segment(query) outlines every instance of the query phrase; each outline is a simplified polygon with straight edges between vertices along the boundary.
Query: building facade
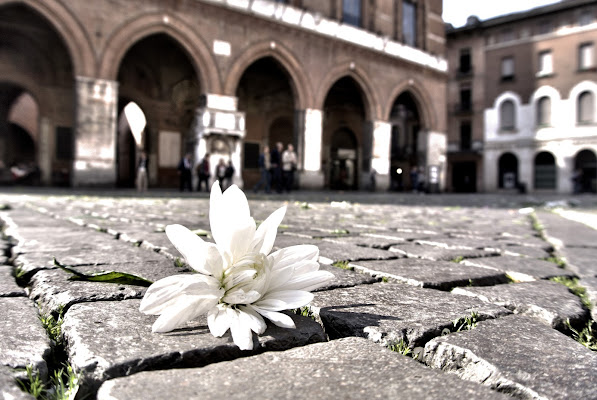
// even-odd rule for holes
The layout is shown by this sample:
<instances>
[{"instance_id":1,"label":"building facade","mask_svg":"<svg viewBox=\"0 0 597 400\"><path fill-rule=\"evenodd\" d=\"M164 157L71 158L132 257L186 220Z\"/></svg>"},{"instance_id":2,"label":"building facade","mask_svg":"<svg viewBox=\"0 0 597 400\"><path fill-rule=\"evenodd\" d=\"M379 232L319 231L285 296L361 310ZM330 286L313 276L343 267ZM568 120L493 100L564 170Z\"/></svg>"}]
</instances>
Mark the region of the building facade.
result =
<instances>
[{"instance_id":1,"label":"building facade","mask_svg":"<svg viewBox=\"0 0 597 400\"><path fill-rule=\"evenodd\" d=\"M221 158L232 161L236 168L235 182L250 188L259 178L258 157L263 145L293 144L298 154L298 181L301 188L361 189L368 186L373 169L377 174L377 189L407 188L410 180L396 171L422 166L440 191L445 183L447 62L441 0L335 0L331 1L305 0L272 1L264 0L118 0L89 2L81 0L0 0L0 156L6 166L23 161L38 165L42 184L82 186L133 186L136 162L142 150L149 154L149 185L162 187L177 186L177 165L184 153L192 153L196 164L209 152L212 169ZM124 112L132 102L141 110L137 116Z\"/></svg>"},{"instance_id":2,"label":"building facade","mask_svg":"<svg viewBox=\"0 0 597 400\"><path fill-rule=\"evenodd\" d=\"M447 28L448 59L453 67L450 72L448 98L471 106L466 113L449 113L449 187L455 191L490 191L515 189L534 191L552 191L564 193L597 191L597 61L595 53L595 42L597 38L597 1L567 0L556 4L481 22L472 17L463 28ZM462 175L474 176L478 187L466 186Z\"/></svg>"}]
</instances>

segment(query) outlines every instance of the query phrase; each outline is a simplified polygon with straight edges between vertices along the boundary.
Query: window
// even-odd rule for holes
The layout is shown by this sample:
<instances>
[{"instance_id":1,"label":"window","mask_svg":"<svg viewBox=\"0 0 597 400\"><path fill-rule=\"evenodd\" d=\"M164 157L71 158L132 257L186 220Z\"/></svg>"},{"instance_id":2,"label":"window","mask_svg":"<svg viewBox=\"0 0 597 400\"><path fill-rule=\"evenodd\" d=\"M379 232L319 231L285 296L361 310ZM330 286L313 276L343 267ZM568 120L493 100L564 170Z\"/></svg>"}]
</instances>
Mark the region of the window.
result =
<instances>
[{"instance_id":1,"label":"window","mask_svg":"<svg viewBox=\"0 0 597 400\"><path fill-rule=\"evenodd\" d=\"M361 26L361 0L343 0L343 13L342 17L344 23L358 27Z\"/></svg>"},{"instance_id":2,"label":"window","mask_svg":"<svg viewBox=\"0 0 597 400\"><path fill-rule=\"evenodd\" d=\"M551 21L547 20L543 20L539 22L537 29L537 33L540 34L547 34L552 32L552 25Z\"/></svg>"},{"instance_id":3,"label":"window","mask_svg":"<svg viewBox=\"0 0 597 400\"><path fill-rule=\"evenodd\" d=\"M579 95L577 104L578 110L578 118L577 120L579 124L587 124L595 122L595 109L594 94L588 91L584 91Z\"/></svg>"},{"instance_id":4,"label":"window","mask_svg":"<svg viewBox=\"0 0 597 400\"><path fill-rule=\"evenodd\" d=\"M500 129L503 131L515 131L515 107L514 102L510 100L506 100L501 104L500 109Z\"/></svg>"},{"instance_id":5,"label":"window","mask_svg":"<svg viewBox=\"0 0 597 400\"><path fill-rule=\"evenodd\" d=\"M460 90L460 111L471 111L471 105L472 107L471 100L471 88L469 87L461 87Z\"/></svg>"},{"instance_id":6,"label":"window","mask_svg":"<svg viewBox=\"0 0 597 400\"><path fill-rule=\"evenodd\" d=\"M539 53L538 67L537 76L542 77L540 76L545 76L553 74L553 68L552 55L551 51L543 51Z\"/></svg>"},{"instance_id":7,"label":"window","mask_svg":"<svg viewBox=\"0 0 597 400\"><path fill-rule=\"evenodd\" d=\"M472 139L472 132L471 125L470 121L462 121L460 125L460 146L461 150L469 150L471 149Z\"/></svg>"},{"instance_id":8,"label":"window","mask_svg":"<svg viewBox=\"0 0 597 400\"><path fill-rule=\"evenodd\" d=\"M408 1L403 1L402 6L402 34L403 42L408 45L414 47L416 46L417 36L417 26L416 9L416 5Z\"/></svg>"},{"instance_id":9,"label":"window","mask_svg":"<svg viewBox=\"0 0 597 400\"><path fill-rule=\"evenodd\" d=\"M459 68L459 72L463 74L470 73L472 68L471 63L471 59L470 48L464 48L460 50Z\"/></svg>"},{"instance_id":10,"label":"window","mask_svg":"<svg viewBox=\"0 0 597 400\"><path fill-rule=\"evenodd\" d=\"M593 57L594 57L593 52L593 42L589 43L584 43L579 46L579 69L582 70L590 69L594 66Z\"/></svg>"},{"instance_id":11,"label":"window","mask_svg":"<svg viewBox=\"0 0 597 400\"><path fill-rule=\"evenodd\" d=\"M504 42L511 41L515 39L515 35L513 30L508 28L509 29L505 29L500 32L499 39L500 42Z\"/></svg>"},{"instance_id":12,"label":"window","mask_svg":"<svg viewBox=\"0 0 597 400\"><path fill-rule=\"evenodd\" d=\"M547 126L551 124L551 99L546 96L540 98L537 102L537 118L536 122L537 126Z\"/></svg>"},{"instance_id":13,"label":"window","mask_svg":"<svg viewBox=\"0 0 597 400\"><path fill-rule=\"evenodd\" d=\"M502 59L501 64L501 78L503 81L512 80L514 79L514 58L512 57L506 57Z\"/></svg>"}]
</instances>

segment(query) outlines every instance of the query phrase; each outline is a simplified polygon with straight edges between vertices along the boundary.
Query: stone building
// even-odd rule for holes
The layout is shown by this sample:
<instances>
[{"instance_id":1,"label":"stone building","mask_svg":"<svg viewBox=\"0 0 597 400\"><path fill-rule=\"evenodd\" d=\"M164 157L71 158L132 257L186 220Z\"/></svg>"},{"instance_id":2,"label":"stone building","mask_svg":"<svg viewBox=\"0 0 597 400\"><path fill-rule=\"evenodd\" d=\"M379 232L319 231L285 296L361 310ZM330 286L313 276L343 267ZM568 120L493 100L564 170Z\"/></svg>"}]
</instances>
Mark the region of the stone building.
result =
<instances>
[{"instance_id":1,"label":"stone building","mask_svg":"<svg viewBox=\"0 0 597 400\"><path fill-rule=\"evenodd\" d=\"M588 0L567 0L559 3L484 21L471 17L464 27L447 29L447 57L450 67L448 89L448 189L454 191L493 191L505 189L515 189L569 193L573 191L595 192L597 184L597 62L595 54L595 42L597 38L597 2Z\"/></svg>"},{"instance_id":2,"label":"stone building","mask_svg":"<svg viewBox=\"0 0 597 400\"><path fill-rule=\"evenodd\" d=\"M183 154L192 152L196 164L209 152L212 168L221 157L236 165L235 182L250 188L258 178L257 160L261 145L292 142L298 153L298 181L301 188L363 189L368 186L371 170L377 171L377 189L409 188L408 174L397 174L414 166L426 167L438 189L444 188L446 135L446 83L445 36L441 0L296 0L278 1L256 0L0 0L0 156L6 166L20 161L38 164L43 184L83 186L133 186L137 158L142 150L148 152L150 186L169 187L177 185L177 165ZM136 118L123 111L132 102L142 111Z\"/></svg>"}]
</instances>

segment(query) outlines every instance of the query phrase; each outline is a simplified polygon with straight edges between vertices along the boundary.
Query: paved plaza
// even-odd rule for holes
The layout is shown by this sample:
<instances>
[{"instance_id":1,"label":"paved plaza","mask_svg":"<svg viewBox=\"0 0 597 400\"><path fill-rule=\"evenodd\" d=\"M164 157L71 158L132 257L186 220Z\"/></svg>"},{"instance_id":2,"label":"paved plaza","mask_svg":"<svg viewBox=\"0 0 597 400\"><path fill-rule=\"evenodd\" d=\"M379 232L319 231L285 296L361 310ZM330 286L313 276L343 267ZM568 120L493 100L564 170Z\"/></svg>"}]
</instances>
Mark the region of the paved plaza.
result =
<instances>
[{"instance_id":1,"label":"paved plaza","mask_svg":"<svg viewBox=\"0 0 597 400\"><path fill-rule=\"evenodd\" d=\"M289 313L298 328L285 329L269 324L263 336L254 335L254 350L240 351L228 333L219 339L210 334L204 317L170 333L158 334L150 331L156 317L138 312L146 287L139 285L72 280L73 275L56 267L53 259L80 272L121 271L154 281L171 275L192 273L163 231L168 224L182 224L211 242L207 193L152 191L142 197L131 191L87 191L6 188L0 189L0 222L3 226L0 301L4 322L0 327L0 384L3 399L32 399L18 384L27 380L26 366L45 381L67 362L79 376L78 399L261 399L330 398L347 399L394 398L417 399L597 399L597 353L578 343L569 327L581 331L596 314L586 303L597 304L597 196L451 194L304 192L269 196L247 193L252 214L258 223L286 202L288 208L273 249L300 244L315 244L320 248L320 268L334 273L335 279L316 291L309 309ZM587 290L583 300L560 282L576 282ZM53 329L45 330L41 320L54 319Z\"/></svg>"}]
</instances>

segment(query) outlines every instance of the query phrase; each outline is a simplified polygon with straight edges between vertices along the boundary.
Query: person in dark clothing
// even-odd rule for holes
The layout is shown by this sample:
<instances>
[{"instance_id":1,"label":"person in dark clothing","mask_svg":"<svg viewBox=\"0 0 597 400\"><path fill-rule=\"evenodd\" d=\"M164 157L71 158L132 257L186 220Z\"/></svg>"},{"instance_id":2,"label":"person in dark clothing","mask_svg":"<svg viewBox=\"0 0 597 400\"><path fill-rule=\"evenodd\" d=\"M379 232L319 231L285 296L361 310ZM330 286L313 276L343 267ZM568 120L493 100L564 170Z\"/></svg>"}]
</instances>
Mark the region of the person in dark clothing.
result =
<instances>
[{"instance_id":1,"label":"person in dark clothing","mask_svg":"<svg viewBox=\"0 0 597 400\"><path fill-rule=\"evenodd\" d=\"M271 180L270 169L270 151L269 146L264 146L263 150L259 157L258 164L260 171L260 179L258 183L254 186L253 190L255 193L263 186L266 193L270 193Z\"/></svg>"},{"instance_id":2,"label":"person in dark clothing","mask_svg":"<svg viewBox=\"0 0 597 400\"><path fill-rule=\"evenodd\" d=\"M209 159L210 155L209 153L206 153L201 163L197 167L197 171L199 179L198 182L198 186L197 190L200 191L202 190L202 183L205 182L206 192L209 192L209 180L211 176L210 165Z\"/></svg>"},{"instance_id":3,"label":"person in dark clothing","mask_svg":"<svg viewBox=\"0 0 597 400\"><path fill-rule=\"evenodd\" d=\"M275 148L273 148L270 154L270 174L272 182L272 188L276 190L277 193L281 193L283 189L281 157L282 157L283 144L281 142L277 142Z\"/></svg>"},{"instance_id":4,"label":"person in dark clothing","mask_svg":"<svg viewBox=\"0 0 597 400\"><path fill-rule=\"evenodd\" d=\"M180 182L180 191L183 192L186 188L192 193L192 169L191 154L187 153L180 161L178 167L178 171Z\"/></svg>"},{"instance_id":5,"label":"person in dark clothing","mask_svg":"<svg viewBox=\"0 0 597 400\"><path fill-rule=\"evenodd\" d=\"M225 171L224 188L227 188L231 186L233 182L233 178L235 171L235 169L232 160L229 160Z\"/></svg>"}]
</instances>

